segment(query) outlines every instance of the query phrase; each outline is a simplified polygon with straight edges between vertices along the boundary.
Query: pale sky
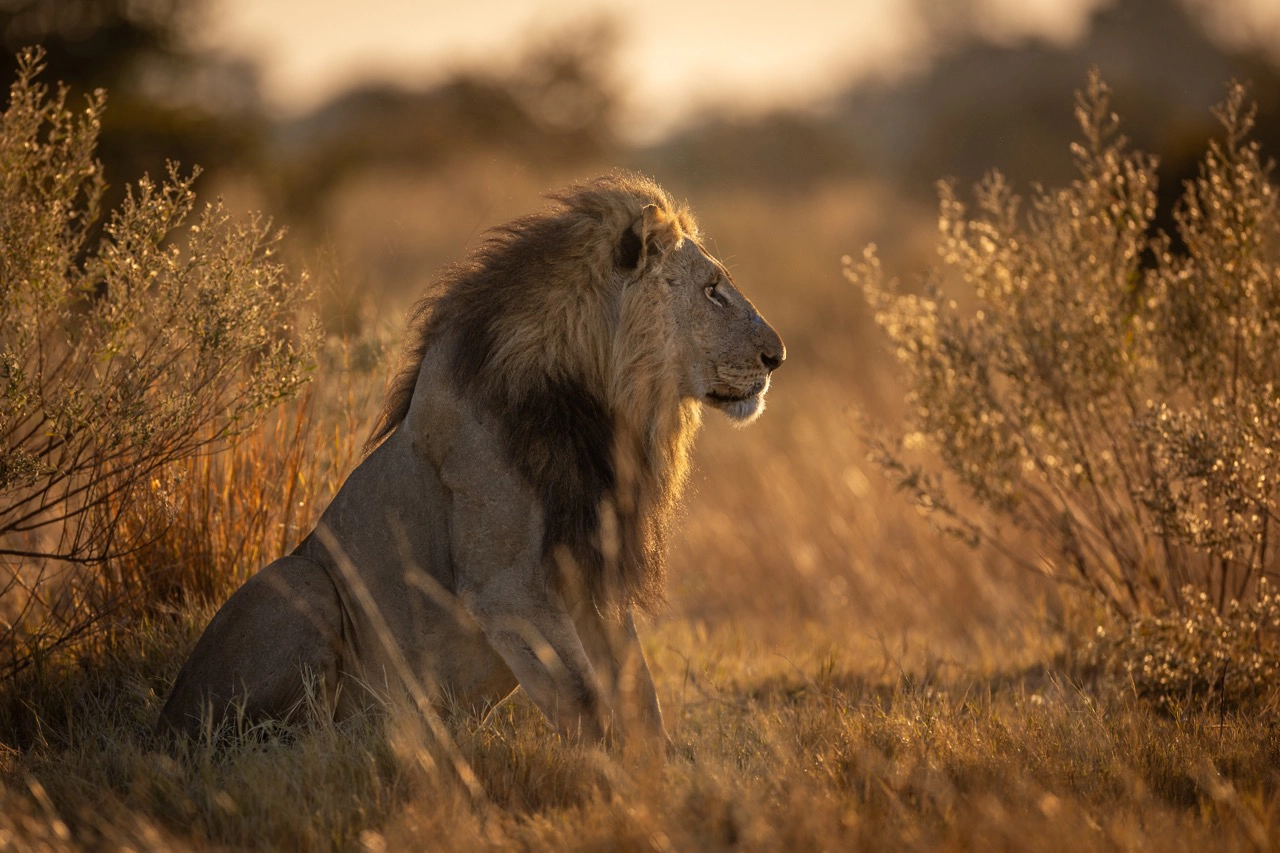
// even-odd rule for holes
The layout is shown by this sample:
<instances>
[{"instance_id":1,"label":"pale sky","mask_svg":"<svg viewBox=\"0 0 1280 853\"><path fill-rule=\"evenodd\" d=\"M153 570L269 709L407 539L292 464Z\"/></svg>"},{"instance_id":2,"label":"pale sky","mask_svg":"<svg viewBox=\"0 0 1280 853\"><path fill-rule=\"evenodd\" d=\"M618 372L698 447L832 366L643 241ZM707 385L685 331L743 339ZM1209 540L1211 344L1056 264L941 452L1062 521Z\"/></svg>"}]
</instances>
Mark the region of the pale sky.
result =
<instances>
[{"instance_id":1,"label":"pale sky","mask_svg":"<svg viewBox=\"0 0 1280 853\"><path fill-rule=\"evenodd\" d=\"M703 103L729 101L746 110L796 100L807 102L841 90L855 76L880 73L894 74L926 59L927 32L919 8L945 9L952 0L741 0L646 0L634 4L603 0L212 0L211 26L201 39L209 46L256 61L262 66L268 103L289 114L304 111L357 82L392 80L409 85L427 83L459 67L497 68L513 60L529 37L550 33L593 16L607 15L620 25L619 69L629 129L641 136L657 134ZM1091 9L1109 0L970 0L987 35L1007 42L1034 36L1066 42L1080 35ZM1207 5L1246 8L1246 32L1264 24L1280 33L1280 3L1275 0L1192 0Z\"/></svg>"}]
</instances>

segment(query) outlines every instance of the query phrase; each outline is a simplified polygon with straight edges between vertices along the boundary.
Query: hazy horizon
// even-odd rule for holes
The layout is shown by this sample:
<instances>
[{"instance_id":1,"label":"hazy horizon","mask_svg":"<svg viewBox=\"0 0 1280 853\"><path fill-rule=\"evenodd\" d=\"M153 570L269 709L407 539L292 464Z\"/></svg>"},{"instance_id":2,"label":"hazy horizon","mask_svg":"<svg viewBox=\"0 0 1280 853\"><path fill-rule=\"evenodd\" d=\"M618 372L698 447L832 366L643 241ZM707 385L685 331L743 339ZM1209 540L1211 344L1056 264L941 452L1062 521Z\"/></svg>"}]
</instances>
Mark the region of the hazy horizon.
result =
<instances>
[{"instance_id":1,"label":"hazy horizon","mask_svg":"<svg viewBox=\"0 0 1280 853\"><path fill-rule=\"evenodd\" d=\"M769 0L746 7L714 2L654 0L643 7L644 15L630 17L602 0L534 1L476 0L466 6L405 0L369 0L358 8L337 0L217 0L201 43L222 52L250 59L261 67L266 103L285 114L302 113L355 84L384 81L413 86L428 84L459 68L500 69L504 61L514 62L529 42L595 19L615 23L619 39L616 73L623 104L624 130L636 137L658 136L698 109L711 104L748 111L793 102L812 102L834 94L854 80L881 75L893 76L926 66L931 57L930 26L920 10L930 5L881 0ZM1081 36L1091 11L1107 0L973 0L978 16L972 27L992 40L1013 42L1035 38L1064 43Z\"/></svg>"},{"instance_id":2,"label":"hazy horizon","mask_svg":"<svg viewBox=\"0 0 1280 853\"><path fill-rule=\"evenodd\" d=\"M633 16L602 0L476 0L464 6L432 0L367 0L358 7L338 0L215 0L200 43L221 52L248 59L260 66L267 105L285 114L303 113L350 87L375 81L424 86L460 68L500 69L504 61L514 62L531 41L595 19L614 22L619 36L617 67L625 130L635 137L655 137L706 105L750 111L793 102L810 103L834 94L855 80L884 75L892 77L927 67L937 53L939 31L956 25L993 42L1011 44L1036 39L1065 45L1084 35L1091 13L1115 0L970 0L967 14L948 0L767 0L747 6L710 1L652 0ZM1221 41L1267 45L1280 42L1280 6L1267 0L1185 0Z\"/></svg>"}]
</instances>

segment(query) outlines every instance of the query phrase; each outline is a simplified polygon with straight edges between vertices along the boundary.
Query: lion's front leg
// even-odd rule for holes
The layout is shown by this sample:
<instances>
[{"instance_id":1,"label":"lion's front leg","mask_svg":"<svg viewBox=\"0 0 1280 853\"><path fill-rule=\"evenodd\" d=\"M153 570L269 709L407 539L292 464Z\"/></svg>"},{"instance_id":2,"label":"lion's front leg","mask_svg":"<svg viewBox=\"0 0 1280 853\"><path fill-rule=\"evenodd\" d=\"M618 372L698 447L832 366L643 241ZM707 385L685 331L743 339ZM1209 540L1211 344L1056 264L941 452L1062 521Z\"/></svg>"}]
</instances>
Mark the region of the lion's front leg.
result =
<instances>
[{"instance_id":1,"label":"lion's front leg","mask_svg":"<svg viewBox=\"0 0 1280 853\"><path fill-rule=\"evenodd\" d=\"M615 617L603 615L589 604L584 603L575 614L577 626L588 655L591 659L605 699L616 717L628 745L647 746L661 746L667 743L659 701L650 670L640 644L632 613L629 609Z\"/></svg>"},{"instance_id":2,"label":"lion's front leg","mask_svg":"<svg viewBox=\"0 0 1280 853\"><path fill-rule=\"evenodd\" d=\"M488 644L503 660L526 692L560 732L600 743L610 734L610 712L602 696L594 668L567 607L551 589L544 562L544 514L539 497L506 457L503 438L494 425L453 396L448 382L431 387L433 404L429 419L415 425L422 430L421 450L429 464L436 465L449 496L450 551L458 599L481 627ZM419 379L419 392L427 380Z\"/></svg>"},{"instance_id":3,"label":"lion's front leg","mask_svg":"<svg viewBox=\"0 0 1280 853\"><path fill-rule=\"evenodd\" d=\"M498 602L477 601L471 609L492 648L502 657L525 691L561 733L596 743L605 741L611 734L610 713L593 666L569 614L563 607L543 596L531 601L523 596L528 607L511 608L512 598L506 595Z\"/></svg>"}]
</instances>

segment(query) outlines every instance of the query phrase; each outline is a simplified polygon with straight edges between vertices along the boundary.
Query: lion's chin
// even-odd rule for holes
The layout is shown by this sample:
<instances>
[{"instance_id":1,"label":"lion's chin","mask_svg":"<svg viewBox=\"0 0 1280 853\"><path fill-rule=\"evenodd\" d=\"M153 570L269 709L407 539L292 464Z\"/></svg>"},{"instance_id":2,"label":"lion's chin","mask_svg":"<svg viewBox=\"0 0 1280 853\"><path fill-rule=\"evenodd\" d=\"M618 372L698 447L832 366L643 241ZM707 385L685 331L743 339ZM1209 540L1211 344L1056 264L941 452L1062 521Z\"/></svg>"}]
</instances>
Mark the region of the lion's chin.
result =
<instances>
[{"instance_id":1,"label":"lion's chin","mask_svg":"<svg viewBox=\"0 0 1280 853\"><path fill-rule=\"evenodd\" d=\"M769 384L767 378L759 387L746 395L736 396L713 392L707 394L705 401L723 413L737 426L745 426L759 417L765 411L765 395Z\"/></svg>"}]
</instances>

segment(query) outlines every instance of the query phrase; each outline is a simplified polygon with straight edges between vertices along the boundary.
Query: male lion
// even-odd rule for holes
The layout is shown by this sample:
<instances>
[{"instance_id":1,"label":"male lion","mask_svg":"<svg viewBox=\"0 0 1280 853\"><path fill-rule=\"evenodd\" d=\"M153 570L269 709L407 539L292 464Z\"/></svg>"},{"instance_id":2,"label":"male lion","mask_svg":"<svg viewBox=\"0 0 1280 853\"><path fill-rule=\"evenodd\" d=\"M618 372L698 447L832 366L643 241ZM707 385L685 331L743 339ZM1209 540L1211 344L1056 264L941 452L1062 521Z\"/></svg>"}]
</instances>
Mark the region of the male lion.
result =
<instances>
[{"instance_id":1,"label":"male lion","mask_svg":"<svg viewBox=\"0 0 1280 853\"><path fill-rule=\"evenodd\" d=\"M308 672L317 677L327 709L340 717L396 690L417 690L437 706L485 711L521 686L559 730L593 740L639 734L665 739L657 696L636 635L632 611L659 603L664 575L663 540L686 476L689 450L705 403L744 423L761 413L771 374L786 358L782 340L738 290L725 267L702 248L692 214L649 179L623 173L554 194L550 209L499 227L412 312L404 357L368 445L371 449L300 546L247 581L215 615L183 668L161 713L161 724L196 736L203 717L217 723L239 706L249 719L288 718L304 704Z\"/></svg>"}]
</instances>

